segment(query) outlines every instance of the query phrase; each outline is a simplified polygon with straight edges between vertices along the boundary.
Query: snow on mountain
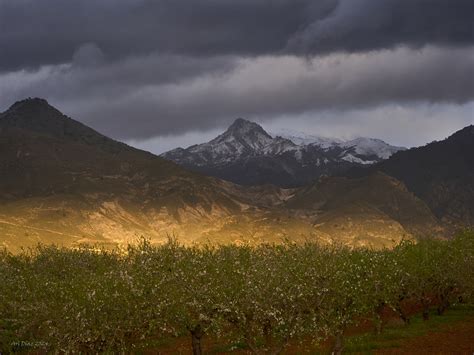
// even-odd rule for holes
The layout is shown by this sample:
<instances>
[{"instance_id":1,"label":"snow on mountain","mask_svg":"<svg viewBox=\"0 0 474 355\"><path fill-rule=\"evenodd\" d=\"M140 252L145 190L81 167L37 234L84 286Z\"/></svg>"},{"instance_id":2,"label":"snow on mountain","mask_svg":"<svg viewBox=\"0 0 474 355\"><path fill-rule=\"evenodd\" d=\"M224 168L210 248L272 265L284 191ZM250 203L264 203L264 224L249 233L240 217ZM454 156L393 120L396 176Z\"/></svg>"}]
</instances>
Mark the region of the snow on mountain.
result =
<instances>
[{"instance_id":1,"label":"snow on mountain","mask_svg":"<svg viewBox=\"0 0 474 355\"><path fill-rule=\"evenodd\" d=\"M173 161L187 168L242 184L262 184L271 183L286 187L297 186L310 182L322 175L330 175L344 171L354 166L371 165L387 158L401 148L391 146L381 140L366 138L360 138L348 141L306 134L291 130L282 130L269 134L261 126L256 123L239 118L223 133L209 142L192 146L186 149L180 148L165 153L161 156Z\"/></svg>"},{"instance_id":2,"label":"snow on mountain","mask_svg":"<svg viewBox=\"0 0 474 355\"><path fill-rule=\"evenodd\" d=\"M377 163L377 161L375 160L365 160L355 156L349 153L350 154L345 154L340 158L343 160L348 162L353 163L364 165L371 165Z\"/></svg>"},{"instance_id":3,"label":"snow on mountain","mask_svg":"<svg viewBox=\"0 0 474 355\"><path fill-rule=\"evenodd\" d=\"M361 137L351 140L344 140L336 138L331 138L313 135L289 129L283 129L270 133L274 137L282 137L290 140L297 145L317 145L324 149L328 149L336 147L340 147L345 149L349 149L353 148L355 153L358 155L369 156L375 156L381 159L387 159L392 155L398 151L407 149L406 148L393 146L379 139ZM362 164L370 164L375 163L377 161L363 160L352 155L347 155L343 160L354 162L358 162Z\"/></svg>"},{"instance_id":4,"label":"snow on mountain","mask_svg":"<svg viewBox=\"0 0 474 355\"><path fill-rule=\"evenodd\" d=\"M281 129L276 131L270 132L270 135L274 137L281 137L287 139L291 141L297 145L302 146L314 144L326 149L340 144L345 141L335 138L329 138L305 133L290 129Z\"/></svg>"},{"instance_id":5,"label":"snow on mountain","mask_svg":"<svg viewBox=\"0 0 474 355\"><path fill-rule=\"evenodd\" d=\"M295 151L299 148L292 141L279 137L273 138L258 124L239 118L222 134L209 142L192 146L186 149L179 148L163 154L163 157L179 162L193 163L198 166L210 165L220 165L246 157L268 155L278 155L288 151Z\"/></svg>"},{"instance_id":6,"label":"snow on mountain","mask_svg":"<svg viewBox=\"0 0 474 355\"><path fill-rule=\"evenodd\" d=\"M383 141L379 139L367 138L358 138L343 143L342 146L346 148L354 147L356 153L360 155L375 156L381 159L387 159L395 153L402 150L404 150L407 148L392 146Z\"/></svg>"}]
</instances>

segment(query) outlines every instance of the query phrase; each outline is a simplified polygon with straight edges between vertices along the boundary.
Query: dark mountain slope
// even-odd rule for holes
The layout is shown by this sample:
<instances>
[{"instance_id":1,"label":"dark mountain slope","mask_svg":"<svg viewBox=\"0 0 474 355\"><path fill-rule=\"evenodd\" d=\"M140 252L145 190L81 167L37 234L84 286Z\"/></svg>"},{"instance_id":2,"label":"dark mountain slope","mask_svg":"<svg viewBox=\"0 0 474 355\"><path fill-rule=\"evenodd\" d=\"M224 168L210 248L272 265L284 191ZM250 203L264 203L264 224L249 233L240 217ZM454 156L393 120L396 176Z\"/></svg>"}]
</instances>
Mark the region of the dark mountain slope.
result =
<instances>
[{"instance_id":1,"label":"dark mountain slope","mask_svg":"<svg viewBox=\"0 0 474 355\"><path fill-rule=\"evenodd\" d=\"M375 171L380 171L396 178L404 183L409 190L413 192L426 203L437 217L457 227L474 227L474 126L468 126L454 134L445 140L431 143L426 146L396 153L390 159L365 169L353 169L346 176L357 177L371 174Z\"/></svg>"},{"instance_id":2,"label":"dark mountain slope","mask_svg":"<svg viewBox=\"0 0 474 355\"><path fill-rule=\"evenodd\" d=\"M19 131L26 131L58 139L67 140L71 142L81 143L90 145L108 152L117 153L121 151L134 149L122 143L115 141L72 119L64 115L55 108L48 104L46 100L38 98L33 98L17 102L10 107L8 111L0 114L0 130L4 133Z\"/></svg>"},{"instance_id":3,"label":"dark mountain slope","mask_svg":"<svg viewBox=\"0 0 474 355\"><path fill-rule=\"evenodd\" d=\"M102 188L104 184L100 181L109 176L116 174L128 181L138 180L142 173L152 176L154 180L162 180L172 176L185 178L198 177L169 162L106 137L76 121L65 116L42 99L29 99L15 103L8 111L0 115L0 169L2 176L0 183L0 196L33 196L58 192L71 193L77 191Z\"/></svg>"},{"instance_id":4,"label":"dark mountain slope","mask_svg":"<svg viewBox=\"0 0 474 355\"><path fill-rule=\"evenodd\" d=\"M395 236L398 232L398 228L402 227L406 234L418 237L441 236L443 229L439 222L424 202L407 190L403 183L382 173L375 173L366 177L351 179L342 177L324 178L315 184L302 189L291 199L286 203L289 208L316 212L317 217L314 222L323 229L327 229L329 225L339 224L342 229L351 226L351 232L360 235L389 235L391 230ZM345 219L349 223L342 223ZM395 220L399 225L393 224Z\"/></svg>"},{"instance_id":5,"label":"dark mountain slope","mask_svg":"<svg viewBox=\"0 0 474 355\"><path fill-rule=\"evenodd\" d=\"M144 235L158 241L166 240L168 234L175 234L185 242L191 242L206 239L228 242L240 238L250 229L254 231L257 223L268 208L266 200L279 204L280 190L269 190L267 199L259 201L250 194L243 194L240 187L209 177L187 171L171 162L112 140L65 116L42 99L29 99L17 103L0 115L0 243L12 248L22 245L30 245L40 241L53 241L69 245L81 242L125 243ZM229 236L220 233L225 228Z\"/></svg>"}]
</instances>

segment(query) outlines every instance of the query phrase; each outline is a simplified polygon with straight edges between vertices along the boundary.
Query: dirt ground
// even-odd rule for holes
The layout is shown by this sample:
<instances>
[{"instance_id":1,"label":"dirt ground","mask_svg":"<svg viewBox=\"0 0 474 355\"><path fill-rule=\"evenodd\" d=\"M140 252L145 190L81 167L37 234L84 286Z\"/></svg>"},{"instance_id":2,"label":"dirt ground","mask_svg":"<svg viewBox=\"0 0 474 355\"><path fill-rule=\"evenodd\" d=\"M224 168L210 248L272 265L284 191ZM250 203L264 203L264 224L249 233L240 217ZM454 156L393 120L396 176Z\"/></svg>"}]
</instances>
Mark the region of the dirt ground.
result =
<instances>
[{"instance_id":1,"label":"dirt ground","mask_svg":"<svg viewBox=\"0 0 474 355\"><path fill-rule=\"evenodd\" d=\"M374 352L377 354L459 354L474 354L474 317L470 317L469 319L446 326L438 330L430 332L423 336L413 338L401 343L401 347L394 349L385 349Z\"/></svg>"},{"instance_id":2,"label":"dirt ground","mask_svg":"<svg viewBox=\"0 0 474 355\"><path fill-rule=\"evenodd\" d=\"M474 355L474 317L470 316L464 320L444 325L422 336L418 336L405 340L401 340L397 348L375 350L374 354L386 355L397 354L463 354ZM191 341L186 337L175 339L173 343L153 351L144 353L173 354L187 354L191 353ZM289 344L283 352L283 354L311 354L315 348L311 344L303 345ZM203 339L203 347L204 353L222 354L226 353L239 354L250 354L250 351L240 350L229 352L220 352L215 350L216 343L212 340L208 338ZM373 331L373 325L367 321L360 324L356 327L347 331L346 335L358 335L371 332ZM394 325L402 321L393 313L388 311L384 318L386 323ZM326 341L315 353L329 353L331 348L330 341ZM407 313L412 314L416 314L418 310L414 308Z\"/></svg>"}]
</instances>

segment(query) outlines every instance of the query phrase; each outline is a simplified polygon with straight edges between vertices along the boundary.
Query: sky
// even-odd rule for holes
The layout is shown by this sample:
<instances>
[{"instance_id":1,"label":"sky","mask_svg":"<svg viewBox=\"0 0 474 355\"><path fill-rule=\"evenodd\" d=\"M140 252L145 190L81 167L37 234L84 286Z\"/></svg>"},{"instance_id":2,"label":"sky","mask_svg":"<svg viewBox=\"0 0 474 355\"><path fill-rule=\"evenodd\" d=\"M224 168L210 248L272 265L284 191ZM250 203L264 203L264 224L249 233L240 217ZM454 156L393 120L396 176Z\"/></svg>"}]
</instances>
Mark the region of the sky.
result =
<instances>
[{"instance_id":1,"label":"sky","mask_svg":"<svg viewBox=\"0 0 474 355\"><path fill-rule=\"evenodd\" d=\"M447 137L455 131L474 122L474 0L108 0L0 0L0 111L4 111L16 101L28 97L42 97L68 115L112 137L156 153L209 140L222 131L238 117L256 121L269 130L292 129L328 137L349 138L360 136L378 137L396 145L416 146Z\"/></svg>"}]
</instances>

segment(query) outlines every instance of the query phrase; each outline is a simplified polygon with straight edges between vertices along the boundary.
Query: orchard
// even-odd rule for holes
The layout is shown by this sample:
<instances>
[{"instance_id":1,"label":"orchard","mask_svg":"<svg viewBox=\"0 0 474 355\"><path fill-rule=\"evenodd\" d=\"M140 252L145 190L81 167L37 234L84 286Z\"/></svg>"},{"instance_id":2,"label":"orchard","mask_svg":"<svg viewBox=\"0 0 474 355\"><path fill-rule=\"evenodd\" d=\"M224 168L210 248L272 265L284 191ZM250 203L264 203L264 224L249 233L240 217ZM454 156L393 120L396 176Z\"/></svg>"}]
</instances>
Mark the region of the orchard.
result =
<instances>
[{"instance_id":1,"label":"orchard","mask_svg":"<svg viewBox=\"0 0 474 355\"><path fill-rule=\"evenodd\" d=\"M87 247L72 250L43 246L15 255L0 250L0 351L9 352L20 346L43 346L46 350L65 352L130 352L153 348L162 341L189 337L194 354L202 354L202 339L213 338L224 344L242 344L249 351L256 353L280 353L290 342L311 341L315 344L332 338L334 353L340 353L344 347L344 334L347 328L370 318L376 332L383 332L383 310L392 309L408 324L411 316L404 309L407 303L418 306L425 319L429 319L429 311L435 309L440 315L455 303L472 303L474 299L474 234L466 232L451 240L423 240L416 243L405 242L391 250L350 249L337 246L320 246L309 243L301 245L292 244L249 246L207 246L185 247L172 240L165 245L155 246L144 240L124 251L99 250Z\"/></svg>"}]
</instances>

